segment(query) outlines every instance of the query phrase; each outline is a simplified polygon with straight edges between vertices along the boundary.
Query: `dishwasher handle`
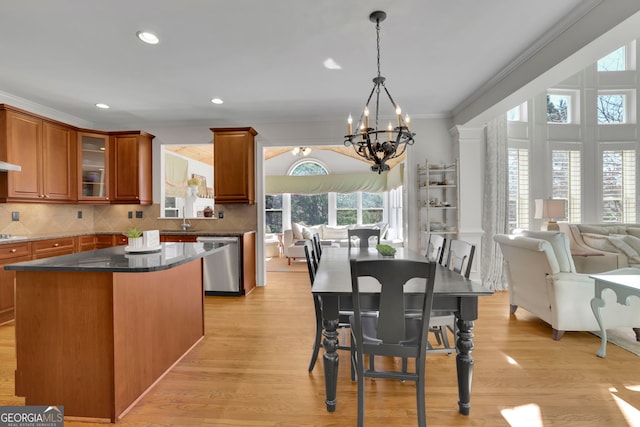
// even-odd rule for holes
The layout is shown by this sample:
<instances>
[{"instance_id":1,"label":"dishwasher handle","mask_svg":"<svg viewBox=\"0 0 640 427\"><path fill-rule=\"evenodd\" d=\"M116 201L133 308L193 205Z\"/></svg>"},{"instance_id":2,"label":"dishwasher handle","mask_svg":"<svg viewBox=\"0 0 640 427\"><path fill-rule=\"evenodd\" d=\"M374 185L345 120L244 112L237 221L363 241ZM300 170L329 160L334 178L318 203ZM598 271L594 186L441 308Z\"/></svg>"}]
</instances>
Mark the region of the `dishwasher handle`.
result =
<instances>
[{"instance_id":1,"label":"dishwasher handle","mask_svg":"<svg viewBox=\"0 0 640 427\"><path fill-rule=\"evenodd\" d=\"M217 237L207 236L197 237L197 242L212 242L233 243L237 243L239 238L235 237Z\"/></svg>"}]
</instances>

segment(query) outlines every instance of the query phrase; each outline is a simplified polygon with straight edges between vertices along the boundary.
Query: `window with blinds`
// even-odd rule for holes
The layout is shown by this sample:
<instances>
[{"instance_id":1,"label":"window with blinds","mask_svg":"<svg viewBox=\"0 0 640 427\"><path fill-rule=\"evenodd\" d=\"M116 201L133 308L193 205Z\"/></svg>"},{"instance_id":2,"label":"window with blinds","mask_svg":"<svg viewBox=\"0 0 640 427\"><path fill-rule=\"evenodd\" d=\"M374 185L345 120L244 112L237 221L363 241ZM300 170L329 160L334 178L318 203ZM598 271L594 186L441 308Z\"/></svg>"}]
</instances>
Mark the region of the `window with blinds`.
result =
<instances>
[{"instance_id":1,"label":"window with blinds","mask_svg":"<svg viewBox=\"0 0 640 427\"><path fill-rule=\"evenodd\" d=\"M508 150L508 226L509 232L519 228L527 229L529 226L529 150L525 148L516 148L510 147Z\"/></svg>"},{"instance_id":2,"label":"window with blinds","mask_svg":"<svg viewBox=\"0 0 640 427\"><path fill-rule=\"evenodd\" d=\"M602 190L603 202L602 221L614 223L636 223L636 150L602 150Z\"/></svg>"},{"instance_id":3,"label":"window with blinds","mask_svg":"<svg viewBox=\"0 0 640 427\"><path fill-rule=\"evenodd\" d=\"M568 222L577 223L581 223L581 152L578 150L552 150L552 198L557 199L563 199L567 200L567 208Z\"/></svg>"}]
</instances>

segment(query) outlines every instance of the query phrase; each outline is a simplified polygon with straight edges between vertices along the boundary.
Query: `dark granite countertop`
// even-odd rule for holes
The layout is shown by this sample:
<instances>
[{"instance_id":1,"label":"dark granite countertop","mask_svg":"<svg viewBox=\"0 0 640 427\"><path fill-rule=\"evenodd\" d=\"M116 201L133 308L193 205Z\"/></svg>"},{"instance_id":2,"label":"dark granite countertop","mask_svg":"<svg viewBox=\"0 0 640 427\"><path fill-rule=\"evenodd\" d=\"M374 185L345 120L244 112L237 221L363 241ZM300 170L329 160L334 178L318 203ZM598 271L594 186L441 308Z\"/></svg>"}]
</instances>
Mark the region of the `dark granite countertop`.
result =
<instances>
[{"instance_id":1,"label":"dark granite countertop","mask_svg":"<svg viewBox=\"0 0 640 427\"><path fill-rule=\"evenodd\" d=\"M228 244L220 243L161 243L160 250L154 252L138 253L127 253L124 246L120 246L41 259L6 265L4 270L27 271L55 271L78 272L149 272L169 269L212 254L224 248Z\"/></svg>"}]
</instances>

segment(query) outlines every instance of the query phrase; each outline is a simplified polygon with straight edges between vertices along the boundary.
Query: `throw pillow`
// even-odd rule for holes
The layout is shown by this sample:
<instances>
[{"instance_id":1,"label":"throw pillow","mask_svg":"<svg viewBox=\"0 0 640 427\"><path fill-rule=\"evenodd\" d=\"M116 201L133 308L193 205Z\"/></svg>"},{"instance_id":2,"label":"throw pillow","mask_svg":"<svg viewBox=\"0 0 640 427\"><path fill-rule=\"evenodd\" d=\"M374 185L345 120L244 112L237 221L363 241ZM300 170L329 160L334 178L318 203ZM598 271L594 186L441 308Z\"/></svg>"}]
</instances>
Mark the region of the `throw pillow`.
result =
<instances>
[{"instance_id":1,"label":"throw pillow","mask_svg":"<svg viewBox=\"0 0 640 427\"><path fill-rule=\"evenodd\" d=\"M578 224L577 225L577 226L581 233L590 233L595 234L608 235L609 231L607 227L594 225Z\"/></svg>"},{"instance_id":2,"label":"throw pillow","mask_svg":"<svg viewBox=\"0 0 640 427\"><path fill-rule=\"evenodd\" d=\"M639 255L640 253L640 237L637 237L633 235L625 235L623 239L625 243L626 243L632 247Z\"/></svg>"},{"instance_id":3,"label":"throw pillow","mask_svg":"<svg viewBox=\"0 0 640 427\"><path fill-rule=\"evenodd\" d=\"M317 233L320 237L322 233L322 225L313 225L315 226L307 227L310 232L311 232L312 236Z\"/></svg>"},{"instance_id":4,"label":"throw pillow","mask_svg":"<svg viewBox=\"0 0 640 427\"><path fill-rule=\"evenodd\" d=\"M585 243L589 246L595 249L608 252L618 252L616 247L610 242L607 235L598 234L592 233L582 233L581 235Z\"/></svg>"},{"instance_id":5,"label":"throw pillow","mask_svg":"<svg viewBox=\"0 0 640 427\"><path fill-rule=\"evenodd\" d=\"M293 235L294 240L302 240L303 238L303 232L302 227L300 224L296 223L292 223L292 227Z\"/></svg>"},{"instance_id":6,"label":"throw pillow","mask_svg":"<svg viewBox=\"0 0 640 427\"><path fill-rule=\"evenodd\" d=\"M608 239L616 248L628 258L629 263L633 263L636 264L640 261L640 257L635 249L627 243L625 241L628 236L612 235Z\"/></svg>"},{"instance_id":7,"label":"throw pillow","mask_svg":"<svg viewBox=\"0 0 640 427\"><path fill-rule=\"evenodd\" d=\"M308 240L312 239L312 234L310 230L306 227L302 227L302 234L303 238Z\"/></svg>"},{"instance_id":8,"label":"throw pillow","mask_svg":"<svg viewBox=\"0 0 640 427\"><path fill-rule=\"evenodd\" d=\"M389 224L381 221L376 224L380 229L380 238L382 239L386 239L387 237L387 233L389 229Z\"/></svg>"},{"instance_id":9,"label":"throw pillow","mask_svg":"<svg viewBox=\"0 0 640 427\"><path fill-rule=\"evenodd\" d=\"M640 228L636 227L629 227L626 229L627 233L627 234L640 238Z\"/></svg>"},{"instance_id":10,"label":"throw pillow","mask_svg":"<svg viewBox=\"0 0 640 427\"><path fill-rule=\"evenodd\" d=\"M322 235L323 239L328 240L343 240L348 238L348 230L347 226L335 226L323 225L323 231Z\"/></svg>"}]
</instances>

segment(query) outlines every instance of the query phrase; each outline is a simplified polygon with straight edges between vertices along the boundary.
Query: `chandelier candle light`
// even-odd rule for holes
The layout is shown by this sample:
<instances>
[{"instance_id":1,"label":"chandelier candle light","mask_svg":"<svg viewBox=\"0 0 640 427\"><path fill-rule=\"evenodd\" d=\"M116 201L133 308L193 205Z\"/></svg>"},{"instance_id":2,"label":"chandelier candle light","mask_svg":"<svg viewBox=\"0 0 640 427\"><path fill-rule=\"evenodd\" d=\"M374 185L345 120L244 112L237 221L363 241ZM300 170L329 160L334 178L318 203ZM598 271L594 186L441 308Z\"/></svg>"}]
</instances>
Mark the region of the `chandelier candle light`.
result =
<instances>
[{"instance_id":1,"label":"chandelier candle light","mask_svg":"<svg viewBox=\"0 0 640 427\"><path fill-rule=\"evenodd\" d=\"M403 119L401 108L392 98L384 83L386 78L380 75L380 23L386 19L386 13L382 11L374 11L369 16L369 20L376 23L377 42L377 75L373 80L374 85L365 105L364 110L356 127L357 133L353 133L353 119L350 114L347 121L349 134L345 136L344 146L354 146L356 154L373 163L371 170L380 174L390 169L386 162L391 159L396 158L404 154L407 145L413 145L415 133L411 132L409 127L410 119L408 113ZM379 101L381 89L385 92L393 108L398 125L394 127L390 120L386 129L379 129ZM374 128L370 127L369 116L370 116L369 105L375 92L375 115Z\"/></svg>"}]
</instances>

